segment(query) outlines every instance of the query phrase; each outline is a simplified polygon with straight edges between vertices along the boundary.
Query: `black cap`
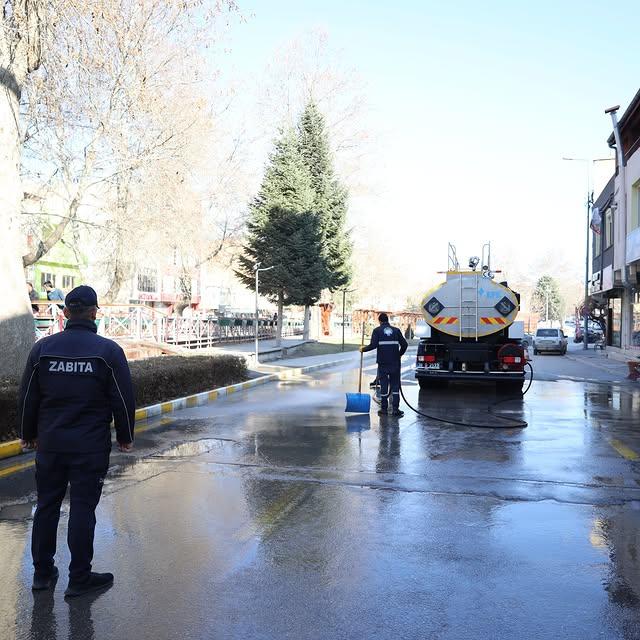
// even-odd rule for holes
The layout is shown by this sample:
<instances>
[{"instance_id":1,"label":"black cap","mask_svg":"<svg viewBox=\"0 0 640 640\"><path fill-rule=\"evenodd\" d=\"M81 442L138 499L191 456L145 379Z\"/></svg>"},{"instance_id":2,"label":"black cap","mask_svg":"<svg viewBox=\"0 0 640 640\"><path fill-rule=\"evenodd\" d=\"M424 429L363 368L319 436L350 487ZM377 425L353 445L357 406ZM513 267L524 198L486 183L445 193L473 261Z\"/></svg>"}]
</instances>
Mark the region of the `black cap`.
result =
<instances>
[{"instance_id":1,"label":"black cap","mask_svg":"<svg viewBox=\"0 0 640 640\"><path fill-rule=\"evenodd\" d=\"M73 309L79 309L93 306L98 307L97 294L93 288L85 285L82 285L75 288L66 295L65 302L66 307Z\"/></svg>"}]
</instances>

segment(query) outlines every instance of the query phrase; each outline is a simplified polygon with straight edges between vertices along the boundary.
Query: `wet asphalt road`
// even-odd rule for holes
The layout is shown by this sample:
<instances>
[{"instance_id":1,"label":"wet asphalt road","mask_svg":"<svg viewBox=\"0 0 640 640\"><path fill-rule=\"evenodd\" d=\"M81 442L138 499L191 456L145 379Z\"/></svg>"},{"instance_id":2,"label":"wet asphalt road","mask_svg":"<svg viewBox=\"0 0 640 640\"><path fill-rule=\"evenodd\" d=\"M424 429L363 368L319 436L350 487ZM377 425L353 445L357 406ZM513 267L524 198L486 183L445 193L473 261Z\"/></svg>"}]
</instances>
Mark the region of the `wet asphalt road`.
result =
<instances>
[{"instance_id":1,"label":"wet asphalt road","mask_svg":"<svg viewBox=\"0 0 640 640\"><path fill-rule=\"evenodd\" d=\"M640 561L638 543L640 491L639 385L561 381L537 381L524 399L495 407L503 416L528 420L528 429L485 429L447 425L406 412L405 418L344 417L344 392L356 388L356 372L347 366L288 383L271 384L217 403L176 413L159 427L138 436L136 456L115 455L98 513L95 569L114 571L117 582L106 594L65 603L63 576L53 593L32 596L29 548L33 482L31 470L0 480L0 638L47 639L291 638L542 639L640 639ZM406 382L406 398L428 413L468 422L497 423L485 410L495 395L493 388L456 388L419 398L416 386ZM65 512L61 520L58 563L64 576L68 560Z\"/></svg>"}]
</instances>

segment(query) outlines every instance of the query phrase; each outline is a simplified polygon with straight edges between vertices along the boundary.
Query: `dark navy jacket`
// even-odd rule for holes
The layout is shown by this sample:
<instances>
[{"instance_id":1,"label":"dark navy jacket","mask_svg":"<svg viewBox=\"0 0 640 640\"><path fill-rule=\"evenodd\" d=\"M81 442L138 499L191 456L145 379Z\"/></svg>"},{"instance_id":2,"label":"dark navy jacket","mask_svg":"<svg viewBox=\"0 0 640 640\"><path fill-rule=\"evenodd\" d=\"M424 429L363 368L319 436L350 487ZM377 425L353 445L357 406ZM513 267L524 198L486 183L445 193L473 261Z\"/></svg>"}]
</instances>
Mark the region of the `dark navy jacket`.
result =
<instances>
[{"instance_id":1,"label":"dark navy jacket","mask_svg":"<svg viewBox=\"0 0 640 640\"><path fill-rule=\"evenodd\" d=\"M89 453L111 450L110 424L113 416L117 440L122 443L134 442L135 401L129 368L123 351L115 342L97 335L95 323L87 320L69 320L64 331L38 341L31 350L20 389L18 412L20 437L24 440L38 440L38 450L43 451L71 453Z\"/></svg>"},{"instance_id":2,"label":"dark navy jacket","mask_svg":"<svg viewBox=\"0 0 640 640\"><path fill-rule=\"evenodd\" d=\"M379 365L388 366L400 366L400 358L407 350L408 344L401 332L398 328L392 327L389 323L385 323L377 327L373 330L370 344L364 347L363 351L370 351L377 348L377 356L376 361Z\"/></svg>"}]
</instances>

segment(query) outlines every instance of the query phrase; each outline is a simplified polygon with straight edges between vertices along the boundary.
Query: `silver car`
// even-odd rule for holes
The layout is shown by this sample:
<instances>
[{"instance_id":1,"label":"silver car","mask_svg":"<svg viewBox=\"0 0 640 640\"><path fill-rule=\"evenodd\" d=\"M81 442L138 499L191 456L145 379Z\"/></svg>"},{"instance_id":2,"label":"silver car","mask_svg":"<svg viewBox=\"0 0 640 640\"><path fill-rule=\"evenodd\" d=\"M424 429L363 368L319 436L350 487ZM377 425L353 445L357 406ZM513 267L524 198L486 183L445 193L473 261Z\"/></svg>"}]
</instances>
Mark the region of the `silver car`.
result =
<instances>
[{"instance_id":1,"label":"silver car","mask_svg":"<svg viewBox=\"0 0 640 640\"><path fill-rule=\"evenodd\" d=\"M534 340L534 355L543 352L554 352L566 355L568 342L562 330L555 328L539 328L536 332Z\"/></svg>"}]
</instances>

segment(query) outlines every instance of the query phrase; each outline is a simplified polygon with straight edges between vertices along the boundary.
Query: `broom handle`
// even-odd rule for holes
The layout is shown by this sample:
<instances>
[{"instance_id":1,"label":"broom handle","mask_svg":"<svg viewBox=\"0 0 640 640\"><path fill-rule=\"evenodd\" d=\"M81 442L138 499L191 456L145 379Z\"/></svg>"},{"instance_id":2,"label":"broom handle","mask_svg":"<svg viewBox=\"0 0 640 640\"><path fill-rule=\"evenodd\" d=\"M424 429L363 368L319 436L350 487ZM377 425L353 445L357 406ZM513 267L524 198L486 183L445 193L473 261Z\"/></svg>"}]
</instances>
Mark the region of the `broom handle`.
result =
<instances>
[{"instance_id":1,"label":"broom handle","mask_svg":"<svg viewBox=\"0 0 640 640\"><path fill-rule=\"evenodd\" d=\"M359 380L358 393L361 394L362 382L363 360L364 354L361 350L360 355L360 359ZM362 325L361 340L361 347L365 346L364 345L365 324L363 321Z\"/></svg>"}]
</instances>

